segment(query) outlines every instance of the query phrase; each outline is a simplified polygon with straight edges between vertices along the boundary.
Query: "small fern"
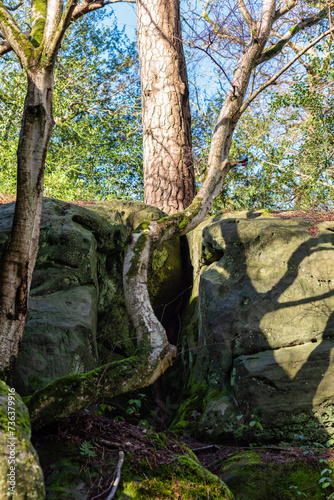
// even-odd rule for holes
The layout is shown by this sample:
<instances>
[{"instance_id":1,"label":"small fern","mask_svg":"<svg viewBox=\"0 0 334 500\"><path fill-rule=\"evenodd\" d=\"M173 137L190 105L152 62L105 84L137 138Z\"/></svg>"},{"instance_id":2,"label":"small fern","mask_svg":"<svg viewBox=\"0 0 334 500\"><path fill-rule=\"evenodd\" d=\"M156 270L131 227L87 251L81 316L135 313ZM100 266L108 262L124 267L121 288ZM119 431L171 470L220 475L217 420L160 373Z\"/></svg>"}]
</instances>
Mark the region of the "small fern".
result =
<instances>
[{"instance_id":1,"label":"small fern","mask_svg":"<svg viewBox=\"0 0 334 500\"><path fill-rule=\"evenodd\" d=\"M94 457L96 456L95 449L96 448L89 443L90 442L85 441L81 444L80 449L80 451L81 455L89 457L89 458Z\"/></svg>"}]
</instances>

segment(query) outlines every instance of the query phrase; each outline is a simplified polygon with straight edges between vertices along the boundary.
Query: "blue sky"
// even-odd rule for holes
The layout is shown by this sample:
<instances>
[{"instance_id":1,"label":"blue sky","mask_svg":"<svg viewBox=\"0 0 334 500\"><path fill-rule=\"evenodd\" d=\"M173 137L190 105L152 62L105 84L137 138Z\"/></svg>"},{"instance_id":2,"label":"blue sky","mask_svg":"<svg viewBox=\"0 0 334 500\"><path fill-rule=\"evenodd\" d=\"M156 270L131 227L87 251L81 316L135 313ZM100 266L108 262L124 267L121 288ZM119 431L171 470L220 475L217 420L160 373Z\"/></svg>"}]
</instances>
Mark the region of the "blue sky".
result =
<instances>
[{"instance_id":1,"label":"blue sky","mask_svg":"<svg viewBox=\"0 0 334 500\"><path fill-rule=\"evenodd\" d=\"M112 9L116 16L119 24L119 28L125 27L125 31L130 40L134 40L136 36L135 32L136 28L136 13L135 4L124 3L116 3L111 5Z\"/></svg>"}]
</instances>

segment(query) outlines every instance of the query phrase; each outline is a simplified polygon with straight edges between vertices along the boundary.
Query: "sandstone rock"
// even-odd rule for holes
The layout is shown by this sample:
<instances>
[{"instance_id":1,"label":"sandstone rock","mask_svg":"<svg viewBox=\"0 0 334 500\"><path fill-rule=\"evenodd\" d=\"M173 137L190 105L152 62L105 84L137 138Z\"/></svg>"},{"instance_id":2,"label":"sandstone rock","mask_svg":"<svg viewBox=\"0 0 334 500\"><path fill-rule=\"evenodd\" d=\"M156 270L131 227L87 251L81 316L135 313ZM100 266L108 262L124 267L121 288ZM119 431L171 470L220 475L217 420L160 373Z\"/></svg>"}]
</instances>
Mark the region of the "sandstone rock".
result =
<instances>
[{"instance_id":1,"label":"sandstone rock","mask_svg":"<svg viewBox=\"0 0 334 500\"><path fill-rule=\"evenodd\" d=\"M33 276L28 308L28 318L13 376L13 383L21 395L27 395L43 387L56 378L72 373L81 373L112 360L131 355L135 348L134 334L125 307L122 285L122 262L128 236L133 228L146 219L157 219L164 215L160 210L143 204L116 200L102 202L82 207L62 201L44 198L38 256ZM179 294L183 285L180 246L178 240L154 250L149 277L150 290L152 300L160 316L166 305ZM0 206L0 258L10 233L15 203Z\"/></svg>"},{"instance_id":2,"label":"sandstone rock","mask_svg":"<svg viewBox=\"0 0 334 500\"><path fill-rule=\"evenodd\" d=\"M324 439L333 434L334 374L333 365L334 331L334 222L324 222L318 225L319 233L314 237L307 230L313 223L307 219L281 219L259 212L242 212L221 215L206 221L189 236L194 273L194 287L185 327L185 349L192 349L192 358L188 361L191 384L205 381L209 388L216 387L214 401L207 399L196 429L212 438L234 434L230 426L237 428L235 417L239 414L256 414L262 423L269 439L293 438L294 432L305 432L310 439Z\"/></svg>"}]
</instances>

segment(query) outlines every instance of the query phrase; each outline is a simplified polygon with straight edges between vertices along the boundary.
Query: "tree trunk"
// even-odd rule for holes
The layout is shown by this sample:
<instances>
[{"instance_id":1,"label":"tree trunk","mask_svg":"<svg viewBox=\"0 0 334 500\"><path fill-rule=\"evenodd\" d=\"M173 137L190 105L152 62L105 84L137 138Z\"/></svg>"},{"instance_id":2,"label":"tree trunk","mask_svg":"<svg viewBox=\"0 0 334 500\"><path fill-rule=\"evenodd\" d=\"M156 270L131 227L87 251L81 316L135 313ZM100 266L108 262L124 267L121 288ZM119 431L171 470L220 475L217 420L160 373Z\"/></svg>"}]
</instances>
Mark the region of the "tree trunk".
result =
<instances>
[{"instance_id":1,"label":"tree trunk","mask_svg":"<svg viewBox=\"0 0 334 500\"><path fill-rule=\"evenodd\" d=\"M191 124L187 76L181 36L180 8L179 0L137 0L138 34L138 42L141 73L143 129L143 149L145 202L158 207L169 214L185 209L192 201L195 195L195 186L191 142Z\"/></svg>"},{"instance_id":2,"label":"tree trunk","mask_svg":"<svg viewBox=\"0 0 334 500\"><path fill-rule=\"evenodd\" d=\"M32 275L38 251L39 228L42 204L43 184L46 155L54 123L52 113L53 71L48 69L34 69L28 72L28 85L17 155L18 164L17 197L14 218L10 240L2 260L2 265L0 277L1 286L0 295L0 373L9 366L12 358L17 356L19 343L22 337L27 311L27 304Z\"/></svg>"}]
</instances>

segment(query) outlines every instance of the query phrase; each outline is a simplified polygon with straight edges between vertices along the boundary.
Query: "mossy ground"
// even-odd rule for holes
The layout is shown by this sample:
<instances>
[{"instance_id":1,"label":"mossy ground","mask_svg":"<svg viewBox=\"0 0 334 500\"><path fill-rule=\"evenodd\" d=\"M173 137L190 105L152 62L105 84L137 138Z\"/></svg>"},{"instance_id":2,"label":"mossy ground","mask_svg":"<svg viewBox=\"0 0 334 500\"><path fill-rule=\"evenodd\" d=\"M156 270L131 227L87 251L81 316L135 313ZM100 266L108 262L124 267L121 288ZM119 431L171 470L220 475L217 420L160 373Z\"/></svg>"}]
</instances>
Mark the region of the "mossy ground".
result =
<instances>
[{"instance_id":1,"label":"mossy ground","mask_svg":"<svg viewBox=\"0 0 334 500\"><path fill-rule=\"evenodd\" d=\"M109 489L119 456L119 450L125 451L125 458L121 473L121 480L115 498L141 500L149 499L164 500L178 499L189 500L222 500L226 499L247 500L286 500L298 498L317 500L329 498L333 490L330 485L325 491L319 483L325 468L333 469L334 459L334 450L330 448L305 454L305 448L272 446L256 449L210 445L187 439L185 444L179 436L146 430L122 421L116 422L104 416L83 412L39 433L35 438L45 476L48 500L90 499ZM328 476L334 480L333 472L325 472Z\"/></svg>"},{"instance_id":2,"label":"mossy ground","mask_svg":"<svg viewBox=\"0 0 334 500\"><path fill-rule=\"evenodd\" d=\"M333 491L331 484L325 490L319 482L324 475L328 474L330 480L334 481L332 469L333 450L323 451L320 455L315 449L314 454L304 454L305 450L298 448L263 447L263 449L253 450L231 450L228 457L225 450L224 457L213 461L208 468L216 473L229 487L237 500L266 500L270 498L277 500L286 500L298 498L303 498L314 500L329 498Z\"/></svg>"},{"instance_id":3,"label":"mossy ground","mask_svg":"<svg viewBox=\"0 0 334 500\"><path fill-rule=\"evenodd\" d=\"M188 500L202 499L223 500L232 500L233 496L225 485L217 476L205 469L187 446L161 433L149 432L124 422L115 422L106 417L84 413L63 421L56 427L46 429L35 436L36 442L44 472L47 492L46 498L52 500L89 499L105 491L109 488L118 458L120 449L125 452L125 459L121 474L121 480L115 499L152 499L169 500L173 498Z\"/></svg>"}]
</instances>

